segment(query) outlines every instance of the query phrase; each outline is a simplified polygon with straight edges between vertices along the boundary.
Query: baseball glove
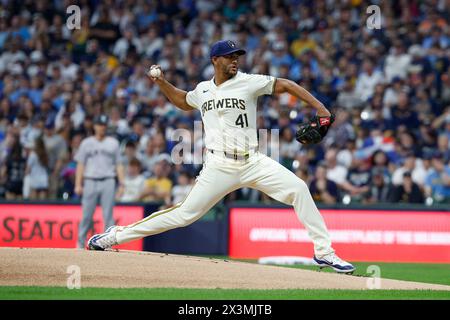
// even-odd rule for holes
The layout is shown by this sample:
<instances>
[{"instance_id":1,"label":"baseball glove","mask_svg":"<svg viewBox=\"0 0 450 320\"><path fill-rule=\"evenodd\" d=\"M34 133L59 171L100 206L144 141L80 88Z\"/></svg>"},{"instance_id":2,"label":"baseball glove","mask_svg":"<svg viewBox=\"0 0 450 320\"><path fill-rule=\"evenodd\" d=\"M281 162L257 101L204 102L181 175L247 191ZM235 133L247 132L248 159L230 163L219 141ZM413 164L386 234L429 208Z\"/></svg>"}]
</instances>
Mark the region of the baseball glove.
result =
<instances>
[{"instance_id":1,"label":"baseball glove","mask_svg":"<svg viewBox=\"0 0 450 320\"><path fill-rule=\"evenodd\" d=\"M328 117L329 116L323 117L315 116L307 123L301 125L296 133L296 140L303 144L307 145L312 144L316 144L322 141L322 140L326 135L330 126L334 122L335 118L334 114Z\"/></svg>"}]
</instances>

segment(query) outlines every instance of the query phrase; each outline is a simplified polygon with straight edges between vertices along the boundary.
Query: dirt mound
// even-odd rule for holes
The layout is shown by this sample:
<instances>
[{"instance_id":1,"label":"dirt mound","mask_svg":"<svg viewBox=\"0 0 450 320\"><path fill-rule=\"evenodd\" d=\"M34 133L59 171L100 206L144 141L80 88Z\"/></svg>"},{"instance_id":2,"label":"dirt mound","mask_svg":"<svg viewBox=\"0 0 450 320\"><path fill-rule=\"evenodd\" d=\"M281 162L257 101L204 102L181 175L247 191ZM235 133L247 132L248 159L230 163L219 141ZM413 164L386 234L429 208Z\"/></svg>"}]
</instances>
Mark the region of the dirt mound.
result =
<instances>
[{"instance_id":1,"label":"dirt mound","mask_svg":"<svg viewBox=\"0 0 450 320\"><path fill-rule=\"evenodd\" d=\"M248 263L196 257L145 252L126 251L110 252L100 252L70 249L34 249L0 248L0 285L41 286L66 286L70 271L69 267L74 265L80 267L81 287L110 287L125 288L136 287L217 288L266 289L367 289L368 278L304 270L274 266L266 266ZM381 289L417 289L450 290L450 286L381 279Z\"/></svg>"}]
</instances>

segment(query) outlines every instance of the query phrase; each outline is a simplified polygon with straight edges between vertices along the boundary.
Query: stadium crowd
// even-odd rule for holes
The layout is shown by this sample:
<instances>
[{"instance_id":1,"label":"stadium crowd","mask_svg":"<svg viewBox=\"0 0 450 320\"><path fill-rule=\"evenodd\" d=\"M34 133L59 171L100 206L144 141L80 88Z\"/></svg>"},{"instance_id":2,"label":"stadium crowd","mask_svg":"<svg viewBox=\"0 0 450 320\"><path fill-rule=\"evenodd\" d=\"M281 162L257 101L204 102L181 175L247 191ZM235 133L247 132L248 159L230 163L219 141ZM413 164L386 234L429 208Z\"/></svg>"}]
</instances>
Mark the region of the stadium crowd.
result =
<instances>
[{"instance_id":1,"label":"stadium crowd","mask_svg":"<svg viewBox=\"0 0 450 320\"><path fill-rule=\"evenodd\" d=\"M199 111L184 112L171 105L145 73L152 64L160 64L167 79L181 89L192 90L198 82L212 78L213 70L209 60L209 45L221 39L232 39L248 51L240 60L240 71L272 75L294 80L308 90L338 116L324 142L318 145L302 146L295 139L296 126L313 115L313 109L289 95L260 97L257 123L259 128L279 129L279 142L267 146L269 156L277 147L280 162L307 182L315 200L328 204L358 202L450 203L450 58L449 13L445 0L372 1L288 0L218 1L196 0L116 0L88 1L3 0L0 4L0 196L7 199L74 199L75 155L82 139L93 133L93 117L103 113L109 116L109 133L120 141L127 175L124 194L119 201L159 201L167 204L181 201L190 189L202 165L189 161L197 156L193 150L201 150L201 136L193 134L195 121L201 121ZM172 136L176 129L190 130L193 143L183 154L184 163L174 164L171 158L172 149L179 143ZM226 200L272 201L257 191L242 189L227 196ZM366 7L377 3L381 10L381 29L369 28ZM66 8L75 3L82 9L79 28L69 29ZM269 131L270 138L278 131Z\"/></svg>"}]
</instances>

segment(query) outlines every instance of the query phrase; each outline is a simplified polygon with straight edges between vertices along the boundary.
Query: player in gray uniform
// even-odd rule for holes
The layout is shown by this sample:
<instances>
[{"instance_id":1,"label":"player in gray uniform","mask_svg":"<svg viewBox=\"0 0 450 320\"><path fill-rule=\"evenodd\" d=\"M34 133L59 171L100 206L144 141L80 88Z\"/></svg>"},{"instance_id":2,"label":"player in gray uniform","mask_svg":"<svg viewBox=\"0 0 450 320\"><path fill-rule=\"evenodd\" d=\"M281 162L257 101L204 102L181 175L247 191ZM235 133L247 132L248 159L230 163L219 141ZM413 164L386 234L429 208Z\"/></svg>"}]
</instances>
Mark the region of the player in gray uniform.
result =
<instances>
[{"instance_id":1,"label":"player in gray uniform","mask_svg":"<svg viewBox=\"0 0 450 320\"><path fill-rule=\"evenodd\" d=\"M82 204L83 216L79 227L77 247L84 248L87 233L92 226L94 212L99 200L101 205L104 219L105 230L114 225L113 212L113 208L115 203L116 187L116 175L119 184L117 192L119 194L123 193L124 170L122 165L119 161L120 157L119 141L112 137L106 136L108 117L105 115L100 115L94 119L94 136L88 137L83 140L75 157L77 164L76 172L75 193L82 196Z\"/></svg>"}]
</instances>

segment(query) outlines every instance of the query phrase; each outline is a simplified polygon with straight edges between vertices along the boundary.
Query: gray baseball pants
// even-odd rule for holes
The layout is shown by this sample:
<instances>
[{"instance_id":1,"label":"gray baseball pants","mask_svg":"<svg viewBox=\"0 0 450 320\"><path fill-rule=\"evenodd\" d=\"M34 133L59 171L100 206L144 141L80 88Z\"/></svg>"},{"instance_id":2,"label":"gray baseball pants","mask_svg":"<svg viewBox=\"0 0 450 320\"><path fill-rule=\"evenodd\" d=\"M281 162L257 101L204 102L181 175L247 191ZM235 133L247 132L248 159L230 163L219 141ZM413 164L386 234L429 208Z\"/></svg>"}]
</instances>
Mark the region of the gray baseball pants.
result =
<instances>
[{"instance_id":1,"label":"gray baseball pants","mask_svg":"<svg viewBox=\"0 0 450 320\"><path fill-rule=\"evenodd\" d=\"M79 226L77 248L84 248L87 234L89 230L93 227L93 215L99 201L102 208L105 230L114 224L113 213L113 209L115 202L115 191L116 183L114 177L101 180L89 179L85 179L83 188L82 203L83 216Z\"/></svg>"}]
</instances>

